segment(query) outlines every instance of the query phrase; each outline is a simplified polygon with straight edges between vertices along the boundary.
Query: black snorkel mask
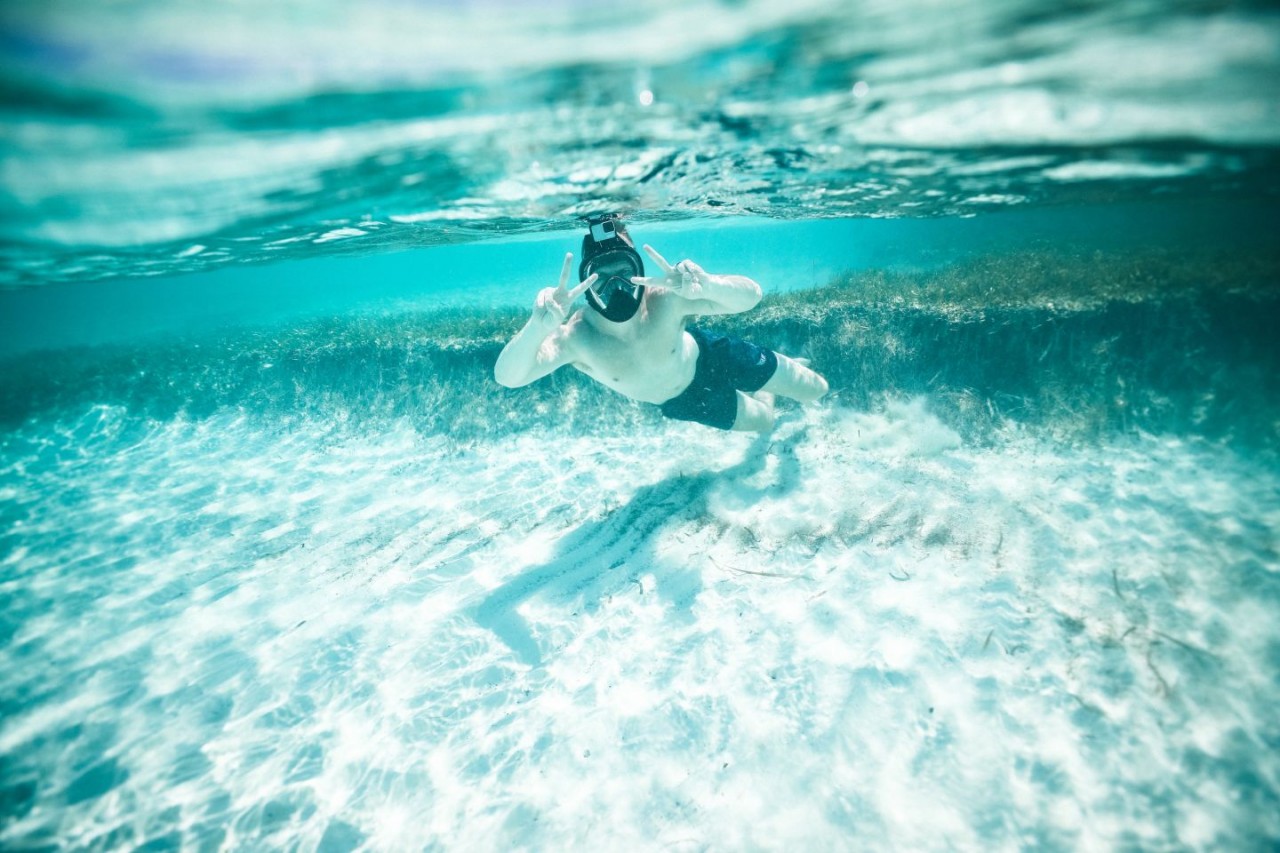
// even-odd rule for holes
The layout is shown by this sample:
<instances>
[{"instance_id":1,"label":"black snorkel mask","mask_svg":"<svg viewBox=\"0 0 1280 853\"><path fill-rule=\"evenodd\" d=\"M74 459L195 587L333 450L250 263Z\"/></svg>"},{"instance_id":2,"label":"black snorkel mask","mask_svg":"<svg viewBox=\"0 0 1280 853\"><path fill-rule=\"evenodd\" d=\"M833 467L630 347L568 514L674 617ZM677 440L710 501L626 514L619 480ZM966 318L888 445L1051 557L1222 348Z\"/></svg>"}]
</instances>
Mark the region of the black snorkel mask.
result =
<instances>
[{"instance_id":1,"label":"black snorkel mask","mask_svg":"<svg viewBox=\"0 0 1280 853\"><path fill-rule=\"evenodd\" d=\"M644 276L644 266L617 214L594 215L588 219L589 232L583 239L578 280L583 280L595 273L599 278L585 294L591 307L612 322L626 322L638 312L645 287L631 282L631 277Z\"/></svg>"}]
</instances>

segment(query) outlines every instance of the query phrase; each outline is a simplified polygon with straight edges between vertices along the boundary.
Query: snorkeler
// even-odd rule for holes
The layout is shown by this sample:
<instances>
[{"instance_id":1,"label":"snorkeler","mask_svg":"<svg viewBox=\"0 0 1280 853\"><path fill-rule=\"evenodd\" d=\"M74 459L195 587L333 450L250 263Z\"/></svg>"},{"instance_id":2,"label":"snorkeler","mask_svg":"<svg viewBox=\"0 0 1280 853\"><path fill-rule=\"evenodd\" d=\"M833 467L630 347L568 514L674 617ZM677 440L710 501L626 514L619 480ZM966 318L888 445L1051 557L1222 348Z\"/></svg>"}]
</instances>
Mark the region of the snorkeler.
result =
<instances>
[{"instance_id":1,"label":"snorkeler","mask_svg":"<svg viewBox=\"0 0 1280 853\"><path fill-rule=\"evenodd\" d=\"M806 403L819 398L829 390L827 382L802 362L741 340L686 326L690 317L745 312L761 301L761 288L754 280L738 275L710 275L689 259L672 266L648 244L643 247L664 275L645 278L643 262L618 215L592 216L583 244L578 286L568 289L573 253L566 254L558 286L545 288L537 296L531 318L501 352L494 369L496 381L507 387L523 387L567 363L604 385L635 400L659 405L667 418L693 421L720 429L763 432L773 427L775 393ZM576 298L585 293L590 308L569 312Z\"/></svg>"}]
</instances>

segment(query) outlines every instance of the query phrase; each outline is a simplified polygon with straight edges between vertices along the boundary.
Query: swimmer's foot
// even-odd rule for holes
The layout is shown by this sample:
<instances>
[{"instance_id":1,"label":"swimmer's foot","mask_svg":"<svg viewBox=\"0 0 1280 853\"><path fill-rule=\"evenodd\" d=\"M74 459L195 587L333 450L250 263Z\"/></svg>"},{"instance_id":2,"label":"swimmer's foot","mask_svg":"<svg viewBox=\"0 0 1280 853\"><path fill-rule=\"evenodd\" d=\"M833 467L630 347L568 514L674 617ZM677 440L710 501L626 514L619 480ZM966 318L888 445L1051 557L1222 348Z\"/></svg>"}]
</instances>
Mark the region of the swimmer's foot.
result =
<instances>
[{"instance_id":1,"label":"swimmer's foot","mask_svg":"<svg viewBox=\"0 0 1280 853\"><path fill-rule=\"evenodd\" d=\"M775 394L761 390L757 390L749 395L763 403L772 410L775 404Z\"/></svg>"},{"instance_id":2,"label":"swimmer's foot","mask_svg":"<svg viewBox=\"0 0 1280 853\"><path fill-rule=\"evenodd\" d=\"M792 360L801 365L805 367L811 367L811 359L804 357L793 357Z\"/></svg>"}]
</instances>

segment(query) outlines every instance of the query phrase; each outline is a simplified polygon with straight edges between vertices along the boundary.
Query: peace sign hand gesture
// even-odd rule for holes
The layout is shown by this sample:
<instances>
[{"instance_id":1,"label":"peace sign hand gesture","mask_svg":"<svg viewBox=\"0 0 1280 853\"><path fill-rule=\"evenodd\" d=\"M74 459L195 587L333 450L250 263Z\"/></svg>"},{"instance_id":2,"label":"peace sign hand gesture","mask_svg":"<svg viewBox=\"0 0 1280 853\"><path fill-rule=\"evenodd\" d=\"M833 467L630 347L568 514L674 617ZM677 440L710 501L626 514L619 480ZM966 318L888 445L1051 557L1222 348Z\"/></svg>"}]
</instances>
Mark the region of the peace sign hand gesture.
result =
<instances>
[{"instance_id":1,"label":"peace sign hand gesture","mask_svg":"<svg viewBox=\"0 0 1280 853\"><path fill-rule=\"evenodd\" d=\"M575 300L587 290L599 277L594 273L571 290L567 288L574 254L566 253L558 286L545 288L538 293L533 312L532 321L548 333L561 324L567 319L569 310Z\"/></svg>"},{"instance_id":2,"label":"peace sign hand gesture","mask_svg":"<svg viewBox=\"0 0 1280 853\"><path fill-rule=\"evenodd\" d=\"M704 285L709 284L711 276L691 260L683 260L673 267L648 243L642 247L665 274L661 277L634 277L630 280L636 284L663 286L675 294L687 300L696 300L702 298Z\"/></svg>"}]
</instances>

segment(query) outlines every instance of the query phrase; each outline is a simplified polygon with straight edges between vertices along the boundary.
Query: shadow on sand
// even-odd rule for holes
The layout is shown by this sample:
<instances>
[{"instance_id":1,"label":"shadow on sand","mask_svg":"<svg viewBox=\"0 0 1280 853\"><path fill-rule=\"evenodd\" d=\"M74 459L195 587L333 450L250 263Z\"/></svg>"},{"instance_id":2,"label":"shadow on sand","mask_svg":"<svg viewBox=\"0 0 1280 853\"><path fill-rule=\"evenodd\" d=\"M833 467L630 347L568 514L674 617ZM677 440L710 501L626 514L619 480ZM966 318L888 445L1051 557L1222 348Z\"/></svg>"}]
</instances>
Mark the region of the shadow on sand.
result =
<instances>
[{"instance_id":1,"label":"shadow on sand","mask_svg":"<svg viewBox=\"0 0 1280 853\"><path fill-rule=\"evenodd\" d=\"M800 465L794 449L808 431L801 427L780 440L775 434L758 436L747 448L741 461L727 469L673 477L639 489L630 501L597 520L587 521L561 538L554 555L544 564L532 566L493 590L469 611L476 622L499 637L521 662L532 667L542 666L544 654L518 607L536 595L569 606L593 609L601 600L652 574L658 594L688 618L692 618L692 606L703 587L701 566L677 565L659 557L657 551L663 533L690 524L697 525L709 515L708 500L715 486L722 484L732 487L732 501L746 507L767 496L776 498L794 490L800 481ZM775 474L761 486L748 486L746 481L764 470L771 455L779 459Z\"/></svg>"}]
</instances>

